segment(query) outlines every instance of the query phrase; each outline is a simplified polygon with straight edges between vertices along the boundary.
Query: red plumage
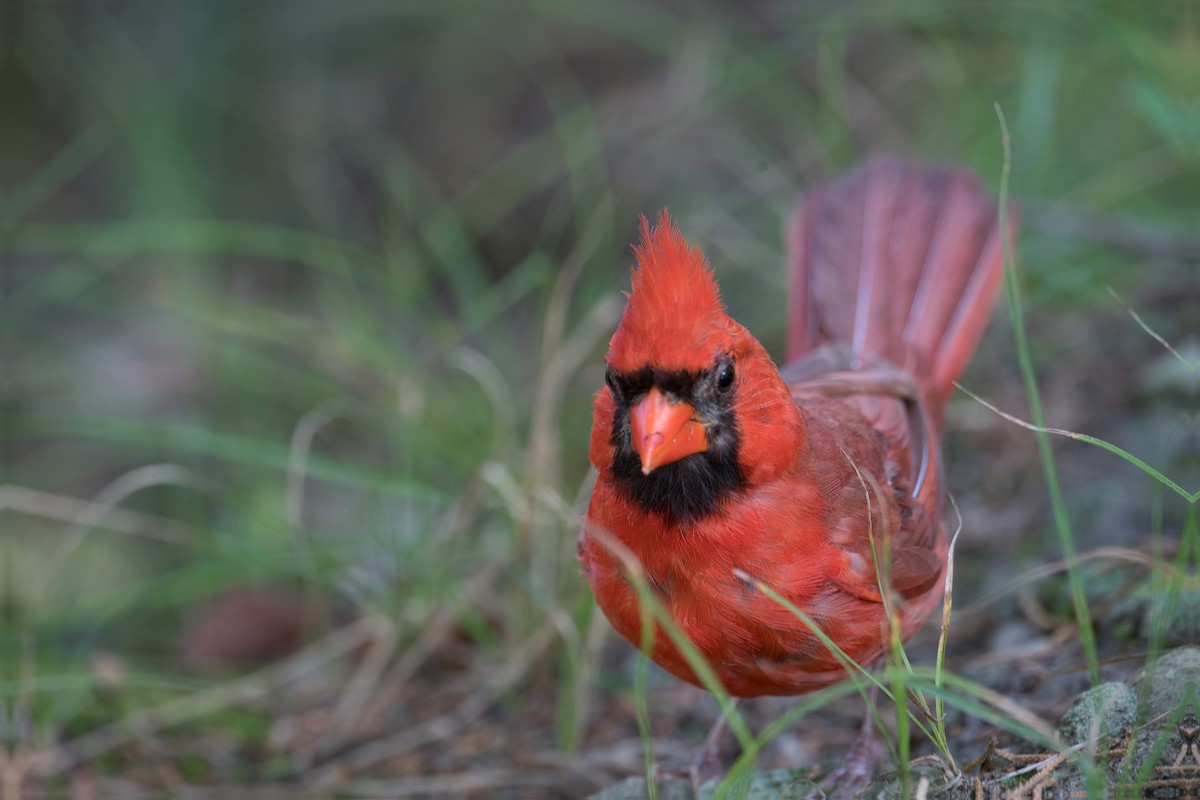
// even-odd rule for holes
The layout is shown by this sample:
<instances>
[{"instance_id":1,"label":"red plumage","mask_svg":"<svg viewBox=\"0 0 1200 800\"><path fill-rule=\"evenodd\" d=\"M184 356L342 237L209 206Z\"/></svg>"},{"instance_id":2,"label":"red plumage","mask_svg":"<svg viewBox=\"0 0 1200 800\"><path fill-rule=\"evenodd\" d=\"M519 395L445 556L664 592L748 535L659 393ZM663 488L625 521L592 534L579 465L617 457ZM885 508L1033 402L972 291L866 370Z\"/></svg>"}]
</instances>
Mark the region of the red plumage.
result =
<instances>
[{"instance_id":1,"label":"red plumage","mask_svg":"<svg viewBox=\"0 0 1200 800\"><path fill-rule=\"evenodd\" d=\"M579 544L580 559L600 607L618 631L636 645L642 639L637 598L609 541L636 558L659 599L734 696L803 693L846 678L846 670L800 619L738 576L743 573L763 582L805 611L846 653L865 665L881 653L889 637L884 594L899 613L903 637L915 631L939 602L948 547L941 517L945 496L936 437L944 400L982 335L1003 267L995 205L967 171L876 159L836 183L816 189L788 227L791 302L788 364L780 371L753 335L726 314L709 265L664 212L653 229L644 221L629 301L607 355L610 384L595 395L590 457L599 474ZM699 682L664 632L657 632L652 658L686 681ZM887 583L881 590L876 561L886 564Z\"/></svg>"},{"instance_id":2,"label":"red plumage","mask_svg":"<svg viewBox=\"0 0 1200 800\"><path fill-rule=\"evenodd\" d=\"M642 241L633 248L639 267L632 272L632 288L621 324L611 339L607 361L616 370L632 370L649 364L668 369L688 369L709 366L696 360L708 353L727 346L736 324L725 315L717 284L707 260L701 252L687 243L665 209L653 230L644 216L641 221Z\"/></svg>"}]
</instances>

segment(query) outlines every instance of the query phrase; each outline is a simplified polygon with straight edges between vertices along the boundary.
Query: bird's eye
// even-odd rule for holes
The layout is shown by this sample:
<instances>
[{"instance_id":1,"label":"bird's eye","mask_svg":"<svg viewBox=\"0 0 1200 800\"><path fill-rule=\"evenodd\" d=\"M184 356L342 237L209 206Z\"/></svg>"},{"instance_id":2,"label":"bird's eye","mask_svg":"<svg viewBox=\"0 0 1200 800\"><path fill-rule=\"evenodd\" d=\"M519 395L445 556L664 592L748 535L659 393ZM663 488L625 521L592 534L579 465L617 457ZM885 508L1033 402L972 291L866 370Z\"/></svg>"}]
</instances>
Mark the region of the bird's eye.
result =
<instances>
[{"instance_id":1,"label":"bird's eye","mask_svg":"<svg viewBox=\"0 0 1200 800\"><path fill-rule=\"evenodd\" d=\"M717 384L719 390L723 392L728 391L732 386L734 378L734 370L732 362L726 362L721 368L718 375Z\"/></svg>"}]
</instances>

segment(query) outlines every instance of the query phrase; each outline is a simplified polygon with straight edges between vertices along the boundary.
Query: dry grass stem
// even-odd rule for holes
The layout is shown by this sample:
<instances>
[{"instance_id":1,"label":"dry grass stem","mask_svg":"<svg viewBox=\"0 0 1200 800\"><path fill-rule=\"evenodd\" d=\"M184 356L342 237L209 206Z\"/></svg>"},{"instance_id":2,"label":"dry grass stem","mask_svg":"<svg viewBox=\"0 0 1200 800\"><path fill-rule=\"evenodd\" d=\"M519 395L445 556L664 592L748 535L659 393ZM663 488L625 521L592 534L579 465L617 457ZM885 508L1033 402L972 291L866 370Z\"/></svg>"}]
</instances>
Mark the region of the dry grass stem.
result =
<instances>
[{"instance_id":1,"label":"dry grass stem","mask_svg":"<svg viewBox=\"0 0 1200 800\"><path fill-rule=\"evenodd\" d=\"M399 704L409 682L419 669L458 628L460 615L463 608L480 605L482 596L493 587L501 572L500 565L487 565L462 586L455 603L440 608L429 617L417 638L405 647L403 654L375 684L376 692L365 696L370 702L370 708L360 707L361 715L355 726L356 731L373 730L379 725L380 717L386 710ZM322 747L319 752L328 754L341 747L341 742L331 741L328 748Z\"/></svg>"},{"instance_id":2,"label":"dry grass stem","mask_svg":"<svg viewBox=\"0 0 1200 800\"><path fill-rule=\"evenodd\" d=\"M497 668L489 671L478 683L482 684L479 689L465 698L450 712L422 722L401 732L375 739L324 762L305 777L319 786L337 785L346 777L427 743L451 737L485 713L502 694L514 688L539 661L557 637L557 631L551 627L543 627L510 653L509 657Z\"/></svg>"},{"instance_id":3,"label":"dry grass stem","mask_svg":"<svg viewBox=\"0 0 1200 800\"><path fill-rule=\"evenodd\" d=\"M179 545L195 544L197 532L189 526L176 520L152 514L116 507L110 504L99 505L97 500L87 500L15 485L0 486L0 514L9 511L59 522L77 524L80 519L90 519L92 527L121 534Z\"/></svg>"},{"instance_id":4,"label":"dry grass stem","mask_svg":"<svg viewBox=\"0 0 1200 800\"><path fill-rule=\"evenodd\" d=\"M286 659L248 676L223 683L210 689L140 710L95 729L77 738L43 751L39 759L38 772L43 775L53 775L68 771L122 745L149 737L161 730L205 716L227 708L253 702L351 653L368 641L373 631L373 625L365 620L344 627Z\"/></svg>"}]
</instances>

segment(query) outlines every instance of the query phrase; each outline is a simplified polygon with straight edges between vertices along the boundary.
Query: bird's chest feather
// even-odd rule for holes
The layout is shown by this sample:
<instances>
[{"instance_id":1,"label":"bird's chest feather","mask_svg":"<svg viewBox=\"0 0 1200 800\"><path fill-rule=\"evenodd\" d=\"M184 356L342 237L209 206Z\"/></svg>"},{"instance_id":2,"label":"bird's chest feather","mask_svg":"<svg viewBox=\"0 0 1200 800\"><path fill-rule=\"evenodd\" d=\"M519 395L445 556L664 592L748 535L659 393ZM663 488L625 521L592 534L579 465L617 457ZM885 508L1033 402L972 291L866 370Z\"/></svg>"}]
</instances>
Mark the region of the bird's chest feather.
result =
<instances>
[{"instance_id":1,"label":"bird's chest feather","mask_svg":"<svg viewBox=\"0 0 1200 800\"><path fill-rule=\"evenodd\" d=\"M626 577L630 565L639 570L652 597L710 662L722 663L773 640L775 632L797 625L793 614L745 580L745 575L768 584L790 601L804 607L829 590L827 576L838 569L844 555L827 543L824 533L825 504L816 485L800 477L751 490L716 514L687 524L678 524L658 514L646 513L622 500L620 489L601 480L596 489L589 514L589 527L601 529L598 535L583 534L580 544L581 557L599 604L616 629L633 642L640 641L642 610L634 583ZM677 651L664 642L656 642L656 660L681 663L664 665L676 672L686 670Z\"/></svg>"}]
</instances>

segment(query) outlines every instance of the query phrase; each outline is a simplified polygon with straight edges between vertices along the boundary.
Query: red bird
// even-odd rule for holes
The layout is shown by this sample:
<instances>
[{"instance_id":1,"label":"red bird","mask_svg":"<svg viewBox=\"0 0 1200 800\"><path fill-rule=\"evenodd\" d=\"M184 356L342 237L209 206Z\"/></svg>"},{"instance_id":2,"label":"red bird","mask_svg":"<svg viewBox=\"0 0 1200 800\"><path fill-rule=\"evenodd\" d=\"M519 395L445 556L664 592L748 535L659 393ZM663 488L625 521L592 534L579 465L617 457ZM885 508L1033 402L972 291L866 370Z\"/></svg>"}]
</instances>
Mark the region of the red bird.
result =
<instances>
[{"instance_id":1,"label":"red bird","mask_svg":"<svg viewBox=\"0 0 1200 800\"><path fill-rule=\"evenodd\" d=\"M638 559L648 584L733 697L801 694L844 679L848 672L804 622L754 586L759 580L806 612L848 655L864 666L880 655L890 638L885 599L899 615L903 637L911 636L940 601L948 553L943 513L945 489L937 440L944 401L977 345L990 313L1003 265L997 208L974 176L963 170L876 159L841 180L813 192L787 228L790 299L789 361L780 371L757 339L726 314L707 260L688 244L665 210L653 229L644 219L628 303L608 350L606 384L595 396L590 457L599 474L579 543L579 558L601 609L620 634L637 646L642 641L639 601L612 543ZM655 634L652 658L672 674L699 686L697 677L663 630ZM881 587L877 559L888 578Z\"/></svg>"}]
</instances>

